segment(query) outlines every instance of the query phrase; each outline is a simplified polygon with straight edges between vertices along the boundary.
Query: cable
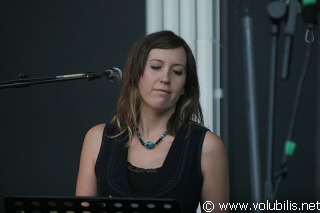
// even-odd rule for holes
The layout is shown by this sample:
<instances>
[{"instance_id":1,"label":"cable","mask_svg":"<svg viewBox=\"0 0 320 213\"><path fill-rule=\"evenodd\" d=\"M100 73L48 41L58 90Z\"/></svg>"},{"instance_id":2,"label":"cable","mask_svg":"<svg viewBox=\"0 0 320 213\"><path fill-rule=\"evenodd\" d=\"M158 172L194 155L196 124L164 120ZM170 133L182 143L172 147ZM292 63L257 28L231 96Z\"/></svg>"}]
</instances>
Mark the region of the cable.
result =
<instances>
[{"instance_id":1,"label":"cable","mask_svg":"<svg viewBox=\"0 0 320 213\"><path fill-rule=\"evenodd\" d=\"M308 68L310 64L310 61L312 53L313 46L313 42L309 43L307 43L307 45L304 62L302 67L302 71L301 76L298 83L296 94L294 99L291 117L289 124L289 126L287 138L285 142L284 153L282 161L280 170L274 175L275 180L274 197L275 197L279 189L280 184L283 179L286 175L288 171L288 156L293 156L296 147L296 143L292 141L292 138L296 121L297 114L300 100L303 87L308 72Z\"/></svg>"}]
</instances>

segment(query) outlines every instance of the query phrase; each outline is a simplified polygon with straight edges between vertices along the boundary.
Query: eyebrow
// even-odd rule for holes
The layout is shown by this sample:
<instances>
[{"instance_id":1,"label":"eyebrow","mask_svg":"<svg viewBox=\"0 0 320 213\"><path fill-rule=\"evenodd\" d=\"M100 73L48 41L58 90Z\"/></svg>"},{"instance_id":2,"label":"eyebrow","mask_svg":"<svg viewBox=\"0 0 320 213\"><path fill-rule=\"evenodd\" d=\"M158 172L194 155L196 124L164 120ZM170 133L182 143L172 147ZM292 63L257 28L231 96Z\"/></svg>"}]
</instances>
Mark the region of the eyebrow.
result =
<instances>
[{"instance_id":1,"label":"eyebrow","mask_svg":"<svg viewBox=\"0 0 320 213\"><path fill-rule=\"evenodd\" d=\"M186 68L185 65L181 64L173 64L173 66L181 66L185 69ZM159 59L151 59L150 62L154 61L161 62L165 62Z\"/></svg>"}]
</instances>

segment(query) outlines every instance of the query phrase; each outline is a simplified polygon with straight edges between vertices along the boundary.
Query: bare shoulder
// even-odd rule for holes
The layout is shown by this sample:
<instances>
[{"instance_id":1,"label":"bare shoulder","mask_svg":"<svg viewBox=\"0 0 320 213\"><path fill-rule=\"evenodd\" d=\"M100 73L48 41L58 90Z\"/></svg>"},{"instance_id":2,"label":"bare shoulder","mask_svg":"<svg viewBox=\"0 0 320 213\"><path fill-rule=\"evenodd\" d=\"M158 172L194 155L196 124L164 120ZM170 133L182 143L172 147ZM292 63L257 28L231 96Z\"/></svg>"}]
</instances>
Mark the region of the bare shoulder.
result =
<instances>
[{"instance_id":1,"label":"bare shoulder","mask_svg":"<svg viewBox=\"0 0 320 213\"><path fill-rule=\"evenodd\" d=\"M103 133L104 129L106 125L107 124L104 123L96 125L89 129L89 130L86 135L86 137L94 138L97 137L101 137Z\"/></svg>"},{"instance_id":2,"label":"bare shoulder","mask_svg":"<svg viewBox=\"0 0 320 213\"><path fill-rule=\"evenodd\" d=\"M211 154L225 152L225 146L223 141L219 136L215 134L210 131L207 131L204 139L203 146L203 151L202 153L206 155L210 155Z\"/></svg>"},{"instance_id":3,"label":"bare shoulder","mask_svg":"<svg viewBox=\"0 0 320 213\"><path fill-rule=\"evenodd\" d=\"M89 129L85 137L83 146L92 149L96 149L100 148L101 142L102 142L102 138L104 130L106 124L98 124Z\"/></svg>"},{"instance_id":4,"label":"bare shoulder","mask_svg":"<svg viewBox=\"0 0 320 213\"><path fill-rule=\"evenodd\" d=\"M227 174L228 166L228 160L227 153L224 142L223 141L219 136L209 131L207 131L204 140L202 150L202 157L201 155L202 163L202 171L204 175L208 174L211 175L216 173L220 173L220 174L224 173Z\"/></svg>"},{"instance_id":5,"label":"bare shoulder","mask_svg":"<svg viewBox=\"0 0 320 213\"><path fill-rule=\"evenodd\" d=\"M218 172L220 169L220 172L226 172L228 167L228 160L226 148L224 143L222 139L217 135L209 131L207 131L203 142L202 153L202 171L204 175L208 172Z\"/></svg>"}]
</instances>

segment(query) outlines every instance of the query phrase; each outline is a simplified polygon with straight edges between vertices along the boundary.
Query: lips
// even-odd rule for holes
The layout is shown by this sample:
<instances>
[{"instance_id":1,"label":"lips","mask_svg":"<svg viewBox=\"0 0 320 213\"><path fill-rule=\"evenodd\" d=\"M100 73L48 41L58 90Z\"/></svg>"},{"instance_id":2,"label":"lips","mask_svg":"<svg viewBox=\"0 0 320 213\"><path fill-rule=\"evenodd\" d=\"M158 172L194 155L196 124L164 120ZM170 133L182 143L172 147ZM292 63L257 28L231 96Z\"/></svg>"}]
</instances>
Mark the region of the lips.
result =
<instances>
[{"instance_id":1,"label":"lips","mask_svg":"<svg viewBox=\"0 0 320 213\"><path fill-rule=\"evenodd\" d=\"M155 91L162 92L169 94L170 94L172 93L168 90L164 89L155 89Z\"/></svg>"}]
</instances>

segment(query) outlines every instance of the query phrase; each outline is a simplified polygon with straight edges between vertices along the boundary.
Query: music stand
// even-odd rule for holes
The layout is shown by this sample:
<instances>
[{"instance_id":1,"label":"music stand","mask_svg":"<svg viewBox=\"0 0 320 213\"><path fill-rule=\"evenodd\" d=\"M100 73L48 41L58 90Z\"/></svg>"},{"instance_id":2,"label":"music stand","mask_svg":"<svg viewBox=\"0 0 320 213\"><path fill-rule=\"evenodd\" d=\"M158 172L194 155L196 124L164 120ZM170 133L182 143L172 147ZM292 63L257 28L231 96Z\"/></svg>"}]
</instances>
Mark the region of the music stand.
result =
<instances>
[{"instance_id":1,"label":"music stand","mask_svg":"<svg viewBox=\"0 0 320 213\"><path fill-rule=\"evenodd\" d=\"M94 197L39 197L23 196L6 196L4 199L6 213L181 213L182 211L180 203L173 199L163 199L129 198L116 198Z\"/></svg>"}]
</instances>

